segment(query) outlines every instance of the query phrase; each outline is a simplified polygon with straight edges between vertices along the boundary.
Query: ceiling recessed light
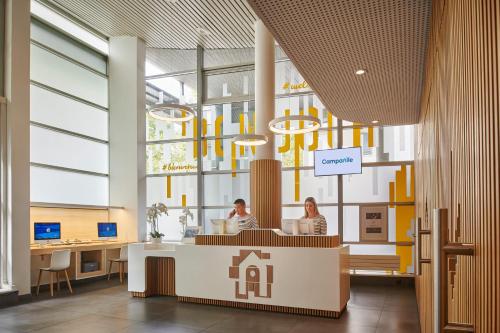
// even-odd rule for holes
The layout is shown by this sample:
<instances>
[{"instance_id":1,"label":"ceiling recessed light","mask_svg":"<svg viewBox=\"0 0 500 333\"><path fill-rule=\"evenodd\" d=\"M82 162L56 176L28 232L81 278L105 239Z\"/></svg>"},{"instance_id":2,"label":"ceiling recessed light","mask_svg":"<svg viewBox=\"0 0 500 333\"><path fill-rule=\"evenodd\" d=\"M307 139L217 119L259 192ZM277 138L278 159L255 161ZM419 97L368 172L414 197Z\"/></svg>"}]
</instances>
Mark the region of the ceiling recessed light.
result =
<instances>
[{"instance_id":1,"label":"ceiling recessed light","mask_svg":"<svg viewBox=\"0 0 500 333\"><path fill-rule=\"evenodd\" d=\"M202 36L206 36L210 35L210 32L206 29L202 27L198 27L195 29L198 34Z\"/></svg>"},{"instance_id":2,"label":"ceiling recessed light","mask_svg":"<svg viewBox=\"0 0 500 333\"><path fill-rule=\"evenodd\" d=\"M355 74L358 75L362 75L366 74L366 70L364 69L360 69L356 70Z\"/></svg>"},{"instance_id":3,"label":"ceiling recessed light","mask_svg":"<svg viewBox=\"0 0 500 333\"><path fill-rule=\"evenodd\" d=\"M379 123L379 121L377 120L373 120L372 123L375 124Z\"/></svg>"}]
</instances>

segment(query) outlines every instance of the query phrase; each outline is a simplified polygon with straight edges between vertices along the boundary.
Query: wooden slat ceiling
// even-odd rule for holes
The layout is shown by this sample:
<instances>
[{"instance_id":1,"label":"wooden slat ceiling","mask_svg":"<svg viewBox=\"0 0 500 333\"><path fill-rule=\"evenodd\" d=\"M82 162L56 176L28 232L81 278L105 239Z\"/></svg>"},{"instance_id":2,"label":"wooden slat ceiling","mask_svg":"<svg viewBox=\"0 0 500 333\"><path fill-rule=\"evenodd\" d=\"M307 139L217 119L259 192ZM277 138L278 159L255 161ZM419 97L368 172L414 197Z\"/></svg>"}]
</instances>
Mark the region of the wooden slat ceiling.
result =
<instances>
[{"instance_id":1,"label":"wooden slat ceiling","mask_svg":"<svg viewBox=\"0 0 500 333\"><path fill-rule=\"evenodd\" d=\"M121 36L126 35L139 36L145 40L147 47L181 49L194 49L199 43L206 48L245 48L254 46L254 24L256 16L245 0L114 0L48 0L54 4L71 13L106 36ZM200 32L200 28L209 33Z\"/></svg>"},{"instance_id":2,"label":"wooden slat ceiling","mask_svg":"<svg viewBox=\"0 0 500 333\"><path fill-rule=\"evenodd\" d=\"M339 118L362 123L369 123L377 119L382 124L413 124L418 122L423 76L424 62L431 10L431 0L322 0L315 1L293 0L247 0L250 5L271 31L283 49L328 109ZM356 69L367 69L367 74L360 76L354 74Z\"/></svg>"}]
</instances>

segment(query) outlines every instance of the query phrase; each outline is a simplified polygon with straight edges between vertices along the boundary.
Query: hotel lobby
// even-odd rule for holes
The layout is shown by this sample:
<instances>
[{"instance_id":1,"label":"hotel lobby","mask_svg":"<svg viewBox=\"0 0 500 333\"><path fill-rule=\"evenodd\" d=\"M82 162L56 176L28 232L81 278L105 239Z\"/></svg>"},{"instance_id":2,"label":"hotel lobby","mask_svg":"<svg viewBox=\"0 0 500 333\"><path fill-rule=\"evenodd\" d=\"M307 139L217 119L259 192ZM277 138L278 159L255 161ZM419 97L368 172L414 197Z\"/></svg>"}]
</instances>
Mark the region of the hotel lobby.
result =
<instances>
[{"instance_id":1,"label":"hotel lobby","mask_svg":"<svg viewBox=\"0 0 500 333\"><path fill-rule=\"evenodd\" d=\"M499 56L500 0L315 0L0 0L0 329L0 333L23 332L243 332L299 333L304 332L447 332L500 332L500 181Z\"/></svg>"}]
</instances>

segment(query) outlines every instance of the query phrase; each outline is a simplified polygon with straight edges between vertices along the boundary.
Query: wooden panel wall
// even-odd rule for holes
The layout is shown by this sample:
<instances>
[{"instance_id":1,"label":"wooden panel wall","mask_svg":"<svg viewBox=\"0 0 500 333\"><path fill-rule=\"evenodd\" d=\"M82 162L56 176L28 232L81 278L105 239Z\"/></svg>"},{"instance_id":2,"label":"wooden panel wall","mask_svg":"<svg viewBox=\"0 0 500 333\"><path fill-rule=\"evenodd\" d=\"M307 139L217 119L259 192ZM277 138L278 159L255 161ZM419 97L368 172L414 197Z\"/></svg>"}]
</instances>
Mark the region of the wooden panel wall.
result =
<instances>
[{"instance_id":1,"label":"wooden panel wall","mask_svg":"<svg viewBox=\"0 0 500 333\"><path fill-rule=\"evenodd\" d=\"M276 160L269 160L259 160L251 161L250 166L250 190L251 200L250 204L252 213L257 219L261 228L281 228L281 207L282 203L281 188L281 162Z\"/></svg>"},{"instance_id":2,"label":"wooden panel wall","mask_svg":"<svg viewBox=\"0 0 500 333\"><path fill-rule=\"evenodd\" d=\"M500 0L434 0L431 28L429 39L424 88L421 103L421 112L416 143L416 194L417 216L422 218L424 229L431 229L432 209L437 208L449 208L449 241L475 243L477 253L473 259L460 257L450 260L449 320L453 322L472 323L477 332L500 332L500 159L499 58ZM422 274L416 281L422 332L432 332L432 273L430 265L424 264ZM431 257L430 237L424 236L422 249L424 257Z\"/></svg>"}]
</instances>

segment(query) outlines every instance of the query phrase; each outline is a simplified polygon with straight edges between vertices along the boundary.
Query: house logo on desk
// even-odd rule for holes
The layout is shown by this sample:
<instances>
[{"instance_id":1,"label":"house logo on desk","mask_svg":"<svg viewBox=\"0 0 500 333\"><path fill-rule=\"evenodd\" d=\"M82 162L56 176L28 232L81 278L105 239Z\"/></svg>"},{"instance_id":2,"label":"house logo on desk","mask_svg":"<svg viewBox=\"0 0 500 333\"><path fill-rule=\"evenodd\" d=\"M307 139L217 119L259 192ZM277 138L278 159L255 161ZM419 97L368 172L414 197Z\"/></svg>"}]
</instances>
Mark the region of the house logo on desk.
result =
<instances>
[{"instance_id":1,"label":"house logo on desk","mask_svg":"<svg viewBox=\"0 0 500 333\"><path fill-rule=\"evenodd\" d=\"M235 284L235 299L249 299L249 294L252 293L254 297L267 298L271 298L271 288L273 281L273 266L269 265L270 261L270 253L264 253L259 250L240 250L240 256L232 256L232 266L229 267L229 278L236 279Z\"/></svg>"}]
</instances>

